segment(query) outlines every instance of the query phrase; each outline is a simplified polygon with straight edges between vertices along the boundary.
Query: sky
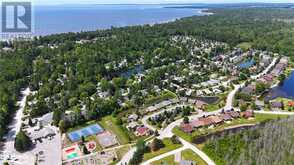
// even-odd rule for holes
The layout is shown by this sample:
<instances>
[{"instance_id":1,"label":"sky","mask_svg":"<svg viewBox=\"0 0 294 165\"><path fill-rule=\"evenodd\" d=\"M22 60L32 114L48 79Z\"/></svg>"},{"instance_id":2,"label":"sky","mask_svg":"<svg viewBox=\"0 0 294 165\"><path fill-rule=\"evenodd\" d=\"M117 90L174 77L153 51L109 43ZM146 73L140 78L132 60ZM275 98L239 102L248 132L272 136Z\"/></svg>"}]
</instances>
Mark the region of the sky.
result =
<instances>
[{"instance_id":1,"label":"sky","mask_svg":"<svg viewBox=\"0 0 294 165\"><path fill-rule=\"evenodd\" d=\"M49 5L62 4L155 4L174 3L247 3L256 2L275 3L294 3L294 0L33 0L35 4Z\"/></svg>"}]
</instances>

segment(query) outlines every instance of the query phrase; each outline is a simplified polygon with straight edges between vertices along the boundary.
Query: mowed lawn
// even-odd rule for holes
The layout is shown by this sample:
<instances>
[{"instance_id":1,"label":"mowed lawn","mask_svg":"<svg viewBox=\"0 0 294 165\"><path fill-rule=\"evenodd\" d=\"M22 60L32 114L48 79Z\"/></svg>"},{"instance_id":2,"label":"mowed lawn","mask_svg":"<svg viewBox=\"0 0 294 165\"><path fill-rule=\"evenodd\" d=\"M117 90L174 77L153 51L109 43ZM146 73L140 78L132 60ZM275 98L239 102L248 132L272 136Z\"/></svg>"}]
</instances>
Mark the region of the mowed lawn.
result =
<instances>
[{"instance_id":1,"label":"mowed lawn","mask_svg":"<svg viewBox=\"0 0 294 165\"><path fill-rule=\"evenodd\" d=\"M181 147L183 145L181 144L173 144L171 140L169 138L165 138L164 140L163 138L163 142L165 145L165 147L157 151L153 152L151 152L144 154L144 158L143 160L145 161L157 156L168 152L176 149Z\"/></svg>"},{"instance_id":2,"label":"mowed lawn","mask_svg":"<svg viewBox=\"0 0 294 165\"><path fill-rule=\"evenodd\" d=\"M200 158L197 154L190 149L189 149L182 151L181 156L182 156L182 160L188 160L193 161L197 164L195 165L207 165L207 163Z\"/></svg>"},{"instance_id":3,"label":"mowed lawn","mask_svg":"<svg viewBox=\"0 0 294 165\"><path fill-rule=\"evenodd\" d=\"M126 144L130 142L130 138L127 132L122 129L124 129L121 125L117 125L116 123L116 119L115 118L111 116L107 116L107 117L102 118L100 122L99 120L99 124L105 129L111 132L117 136L117 140L118 140L120 144Z\"/></svg>"}]
</instances>

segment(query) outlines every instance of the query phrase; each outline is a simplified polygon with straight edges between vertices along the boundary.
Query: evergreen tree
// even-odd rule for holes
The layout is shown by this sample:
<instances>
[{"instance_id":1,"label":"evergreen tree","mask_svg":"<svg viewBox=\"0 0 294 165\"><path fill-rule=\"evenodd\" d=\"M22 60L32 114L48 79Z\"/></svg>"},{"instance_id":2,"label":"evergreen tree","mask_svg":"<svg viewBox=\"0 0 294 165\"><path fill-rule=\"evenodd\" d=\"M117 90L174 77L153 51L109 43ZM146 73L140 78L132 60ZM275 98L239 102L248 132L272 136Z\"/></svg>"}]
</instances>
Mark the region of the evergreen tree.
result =
<instances>
[{"instance_id":1,"label":"evergreen tree","mask_svg":"<svg viewBox=\"0 0 294 165\"><path fill-rule=\"evenodd\" d=\"M14 146L17 151L22 152L29 150L32 145L32 142L28 136L21 130L20 131L16 136Z\"/></svg>"}]
</instances>

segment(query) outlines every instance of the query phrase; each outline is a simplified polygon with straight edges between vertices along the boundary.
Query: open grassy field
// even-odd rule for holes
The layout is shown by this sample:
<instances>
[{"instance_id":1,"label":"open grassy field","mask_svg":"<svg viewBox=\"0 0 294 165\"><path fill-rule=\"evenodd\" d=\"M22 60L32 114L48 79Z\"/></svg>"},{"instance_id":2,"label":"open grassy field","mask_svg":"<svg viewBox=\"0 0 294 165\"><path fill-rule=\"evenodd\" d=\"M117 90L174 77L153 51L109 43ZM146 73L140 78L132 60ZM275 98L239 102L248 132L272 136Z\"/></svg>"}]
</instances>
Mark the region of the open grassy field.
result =
<instances>
[{"instance_id":1,"label":"open grassy field","mask_svg":"<svg viewBox=\"0 0 294 165\"><path fill-rule=\"evenodd\" d=\"M182 154L182 160L189 160L193 161L198 165L207 165L207 163L200 158L197 154L190 149L188 149L183 151L182 150L181 156Z\"/></svg>"},{"instance_id":2,"label":"open grassy field","mask_svg":"<svg viewBox=\"0 0 294 165\"><path fill-rule=\"evenodd\" d=\"M215 111L225 106L226 102L226 97L227 99L228 92L223 93L218 95L219 98L217 102L213 104L210 104L205 107L205 111L212 112L210 111Z\"/></svg>"},{"instance_id":3,"label":"open grassy field","mask_svg":"<svg viewBox=\"0 0 294 165\"><path fill-rule=\"evenodd\" d=\"M238 47L245 51L249 50L252 46L253 45L249 42L243 42L237 45L237 47Z\"/></svg>"},{"instance_id":4,"label":"open grassy field","mask_svg":"<svg viewBox=\"0 0 294 165\"><path fill-rule=\"evenodd\" d=\"M144 158L143 160L145 161L152 158L165 153L176 149L181 147L183 145L181 144L173 144L171 140L168 138L164 139L163 140L164 145L165 143L165 147L157 151L144 154Z\"/></svg>"},{"instance_id":5,"label":"open grassy field","mask_svg":"<svg viewBox=\"0 0 294 165\"><path fill-rule=\"evenodd\" d=\"M130 137L129 135L124 129L121 125L117 125L116 123L116 119L115 118L111 116L109 116L102 118L102 119L99 123L103 128L115 134L116 135L118 140L120 144L126 144L130 142Z\"/></svg>"}]
</instances>

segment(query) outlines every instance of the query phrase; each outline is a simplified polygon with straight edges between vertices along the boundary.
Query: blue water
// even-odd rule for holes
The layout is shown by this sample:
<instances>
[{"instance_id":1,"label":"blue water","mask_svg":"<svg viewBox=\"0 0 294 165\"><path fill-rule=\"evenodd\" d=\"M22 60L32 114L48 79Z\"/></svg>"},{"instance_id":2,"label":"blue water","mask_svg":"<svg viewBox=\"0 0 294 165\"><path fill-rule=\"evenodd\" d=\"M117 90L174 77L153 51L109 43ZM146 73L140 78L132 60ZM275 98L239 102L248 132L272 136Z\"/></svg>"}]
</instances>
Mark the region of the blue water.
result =
<instances>
[{"instance_id":1,"label":"blue water","mask_svg":"<svg viewBox=\"0 0 294 165\"><path fill-rule=\"evenodd\" d=\"M240 64L239 66L242 70L243 69L249 68L254 65L254 63L255 63L253 59L250 60Z\"/></svg>"},{"instance_id":2,"label":"blue water","mask_svg":"<svg viewBox=\"0 0 294 165\"><path fill-rule=\"evenodd\" d=\"M270 94L270 99L274 99L278 97L288 98L290 99L294 99L294 71L293 71L288 78L284 81L282 85L280 86L275 87L272 89L271 90L269 96Z\"/></svg>"},{"instance_id":3,"label":"blue water","mask_svg":"<svg viewBox=\"0 0 294 165\"><path fill-rule=\"evenodd\" d=\"M57 33L70 32L91 31L89 30L106 29L112 27L118 27L135 25L150 24L166 22L185 17L196 15L204 15L200 13L200 9L172 8L164 8L169 5L78 5L72 5L70 6L36 6L34 10L35 16L34 22L35 26L35 31L34 35L45 35Z\"/></svg>"},{"instance_id":4,"label":"blue water","mask_svg":"<svg viewBox=\"0 0 294 165\"><path fill-rule=\"evenodd\" d=\"M121 76L126 77L124 78L129 78L133 75L141 73L145 70L144 69L142 65L138 65L134 67L134 68L122 73Z\"/></svg>"}]
</instances>

